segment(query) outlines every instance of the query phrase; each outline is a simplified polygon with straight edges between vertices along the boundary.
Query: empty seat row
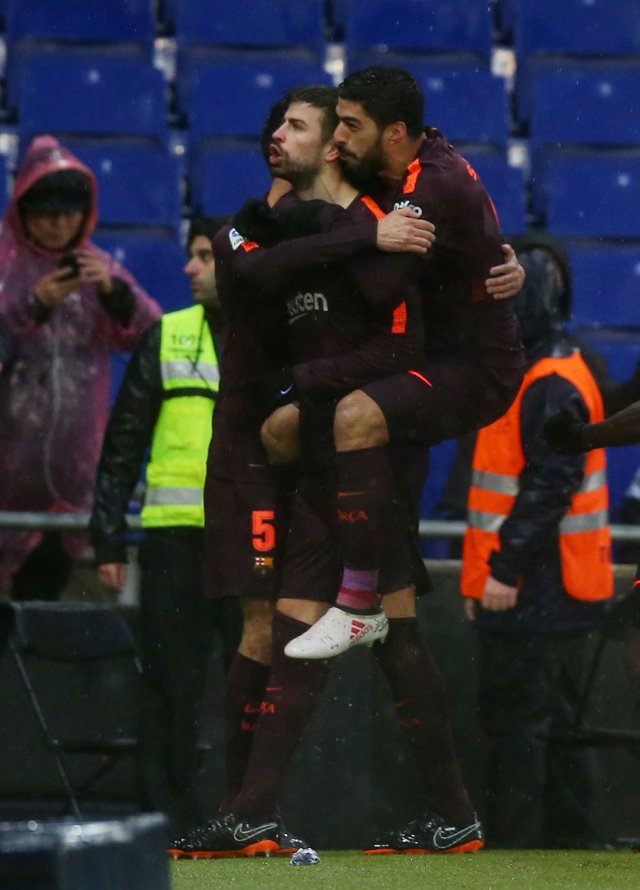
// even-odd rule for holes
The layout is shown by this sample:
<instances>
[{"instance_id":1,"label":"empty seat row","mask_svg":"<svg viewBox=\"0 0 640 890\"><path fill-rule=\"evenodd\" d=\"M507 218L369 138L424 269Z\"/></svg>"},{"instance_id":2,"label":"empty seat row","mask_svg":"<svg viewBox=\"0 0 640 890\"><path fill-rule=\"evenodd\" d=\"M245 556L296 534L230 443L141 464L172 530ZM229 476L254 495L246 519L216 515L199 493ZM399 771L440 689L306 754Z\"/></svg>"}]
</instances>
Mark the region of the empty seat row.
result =
<instances>
[{"instance_id":1,"label":"empty seat row","mask_svg":"<svg viewBox=\"0 0 640 890\"><path fill-rule=\"evenodd\" d=\"M628 90L621 99L622 85L640 86L640 66L632 73L625 72L619 79L594 72L583 82L572 79L556 92L560 112L536 111L532 140L532 194L534 211L559 235L640 236L640 156L637 149L611 149L607 146L640 139L639 113L623 114L625 108L636 109L640 91ZM166 158L169 133L165 82L160 72L129 57L44 56L31 59L21 94L19 132L23 149L36 133L50 132L68 140L74 138L127 136L130 141L158 149L150 156L150 171L159 171L170 181L177 181ZM294 85L317 82L326 74L303 61L292 65L290 59L255 65L226 56L194 68L189 87L189 173L195 176L204 166L210 140L243 138L255 140L272 104ZM425 91L428 121L438 124L452 141L478 154L480 171L506 211L514 215L505 226L505 230L516 234L522 228L522 174L508 167L504 162L507 137L506 99L502 80L464 66L446 71L426 65L414 70ZM227 212L232 206L233 181L210 170L195 190L212 181L229 193L216 212ZM163 206L167 216L158 223L171 226L179 201L175 193ZM584 99L578 120L571 119L569 98L577 91ZM589 138L601 149L597 152L581 148L571 151L563 147L579 140ZM252 144L245 173L256 181L259 163ZM538 86L542 110L544 94L555 84L556 74ZM222 166L231 168L239 152L235 149L221 156ZM146 197L150 209L157 202L158 195L151 190ZM125 169L133 170L134 160L121 159ZM597 130L598 118L612 125ZM482 146L498 150L494 152L478 150Z\"/></svg>"},{"instance_id":2,"label":"empty seat row","mask_svg":"<svg viewBox=\"0 0 640 890\"><path fill-rule=\"evenodd\" d=\"M104 54L76 51L41 52L23 57L11 95L19 107L20 131L53 130L61 132L125 133L167 141L169 111L167 86L160 71L125 51ZM303 51L272 54L221 52L189 56L178 69L176 81L179 106L195 139L201 136L257 136L270 106L288 90L296 85L332 82L320 63ZM545 144L640 145L640 61L606 64L557 62L534 71L529 85L531 105L531 139L534 148ZM386 61L404 63L424 88L427 121L436 123L455 142L473 142L506 145L509 135L509 101L504 80L477 66L451 58L435 60L413 56L404 60L393 54ZM367 65L373 60L369 55L362 62Z\"/></svg>"},{"instance_id":3,"label":"empty seat row","mask_svg":"<svg viewBox=\"0 0 640 890\"><path fill-rule=\"evenodd\" d=\"M491 8L485 0L467 0L463 16L455 0L344 0L335 0L329 10L324 0L261 0L258 8L253 0L235 0L234 4L220 0L171 0L167 17L174 29L178 45L289 47L302 46L323 50L330 20L336 22L353 51L366 47L385 46L397 49L430 52L471 52L488 56L491 50L492 30ZM47 0L6 0L7 42L12 46L24 41L45 40L106 42L110 41L129 42L149 47L155 37L157 26L154 0L111 0L106 4L97 0L68 0L59 11Z\"/></svg>"},{"instance_id":4,"label":"empty seat row","mask_svg":"<svg viewBox=\"0 0 640 890\"><path fill-rule=\"evenodd\" d=\"M640 333L640 315L637 310L637 302L640 291L640 239L630 242L610 241L602 239L584 239L565 239L565 245L570 259L574 294L572 318L572 326L579 329L634 328Z\"/></svg>"},{"instance_id":5,"label":"empty seat row","mask_svg":"<svg viewBox=\"0 0 640 890\"><path fill-rule=\"evenodd\" d=\"M91 54L83 50L64 53L41 53L23 58L20 70L20 85L14 94L19 106L19 131L24 137L38 131L73 132L100 135L119 133L148 138L166 144L168 132L168 106L167 87L160 71L127 53ZM185 68L179 70L177 81L178 94L192 140L208 136L258 136L271 105L289 89L303 84L330 83L330 77L322 67L305 53L284 53L272 56L249 53L241 54L223 52L190 58ZM419 61L411 69L425 90L428 119L437 123L453 141L506 145L509 134L507 96L503 80L473 66Z\"/></svg>"},{"instance_id":6,"label":"empty seat row","mask_svg":"<svg viewBox=\"0 0 640 890\"><path fill-rule=\"evenodd\" d=\"M532 190L534 208L550 230L560 236L589 235L607 237L640 237L640 149L631 150L590 151L585 149L555 151L539 157L533 169Z\"/></svg>"}]
</instances>

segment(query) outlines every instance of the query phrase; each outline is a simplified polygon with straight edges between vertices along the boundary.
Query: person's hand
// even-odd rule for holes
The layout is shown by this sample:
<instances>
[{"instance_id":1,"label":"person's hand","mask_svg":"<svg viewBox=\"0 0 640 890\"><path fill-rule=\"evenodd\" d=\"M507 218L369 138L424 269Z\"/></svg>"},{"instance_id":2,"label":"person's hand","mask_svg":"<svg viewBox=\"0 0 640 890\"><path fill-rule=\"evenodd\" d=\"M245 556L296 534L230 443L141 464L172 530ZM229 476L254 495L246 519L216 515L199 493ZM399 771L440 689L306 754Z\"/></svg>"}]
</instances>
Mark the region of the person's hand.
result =
<instances>
[{"instance_id":1,"label":"person's hand","mask_svg":"<svg viewBox=\"0 0 640 890\"><path fill-rule=\"evenodd\" d=\"M60 305L69 294L80 286L82 282L80 276L68 277L69 273L69 269L65 267L56 270L43 276L36 284L33 289L33 293L40 304L42 306L48 309L52 309Z\"/></svg>"},{"instance_id":2,"label":"person's hand","mask_svg":"<svg viewBox=\"0 0 640 890\"><path fill-rule=\"evenodd\" d=\"M465 616L469 621L473 621L475 619L476 615L477 604L476 600L465 596L464 601L464 610Z\"/></svg>"},{"instance_id":3,"label":"person's hand","mask_svg":"<svg viewBox=\"0 0 640 890\"><path fill-rule=\"evenodd\" d=\"M125 585L127 570L127 564L123 563L107 563L99 566L97 570L98 579L103 585L121 591Z\"/></svg>"},{"instance_id":4,"label":"person's hand","mask_svg":"<svg viewBox=\"0 0 640 890\"><path fill-rule=\"evenodd\" d=\"M379 249L388 252L406 252L426 254L436 239L435 227L431 222L418 218L409 207L393 211L378 221L376 245Z\"/></svg>"},{"instance_id":5,"label":"person's hand","mask_svg":"<svg viewBox=\"0 0 640 890\"><path fill-rule=\"evenodd\" d=\"M547 442L554 450L562 453L577 454L584 451L584 431L587 426L571 408L563 408L562 410L548 419L543 425L543 434Z\"/></svg>"},{"instance_id":6,"label":"person's hand","mask_svg":"<svg viewBox=\"0 0 640 890\"><path fill-rule=\"evenodd\" d=\"M94 284L100 294L107 294L111 292L113 285L107 262L101 256L89 251L78 251L76 254L80 270L80 278L83 283L87 283Z\"/></svg>"},{"instance_id":7,"label":"person's hand","mask_svg":"<svg viewBox=\"0 0 640 890\"><path fill-rule=\"evenodd\" d=\"M483 595L481 599L481 605L488 611L498 612L510 610L516 605L518 593L518 588L501 583L491 576L489 576L485 584Z\"/></svg>"},{"instance_id":8,"label":"person's hand","mask_svg":"<svg viewBox=\"0 0 640 890\"><path fill-rule=\"evenodd\" d=\"M488 293L495 299L504 299L515 296L522 288L526 276L525 269L521 266L513 249L509 244L503 244L502 249L506 263L490 268L490 277L485 282L485 287Z\"/></svg>"}]
</instances>

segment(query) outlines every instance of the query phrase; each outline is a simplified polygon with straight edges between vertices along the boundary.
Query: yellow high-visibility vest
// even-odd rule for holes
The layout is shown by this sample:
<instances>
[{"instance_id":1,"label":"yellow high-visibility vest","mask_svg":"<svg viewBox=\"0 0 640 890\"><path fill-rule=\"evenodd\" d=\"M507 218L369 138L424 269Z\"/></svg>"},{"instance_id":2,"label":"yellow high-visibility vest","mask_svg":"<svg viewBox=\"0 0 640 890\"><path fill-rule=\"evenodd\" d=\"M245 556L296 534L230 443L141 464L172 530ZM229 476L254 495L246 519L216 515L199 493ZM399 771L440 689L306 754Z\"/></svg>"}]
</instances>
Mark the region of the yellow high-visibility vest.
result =
<instances>
[{"instance_id":1,"label":"yellow high-visibility vest","mask_svg":"<svg viewBox=\"0 0 640 890\"><path fill-rule=\"evenodd\" d=\"M161 320L160 364L163 386L163 404L155 427L147 473L147 488L141 519L143 527L204 526L203 491L208 450L212 431L212 415L219 384L219 366L212 337L202 305L195 306L164 315Z\"/></svg>"}]
</instances>

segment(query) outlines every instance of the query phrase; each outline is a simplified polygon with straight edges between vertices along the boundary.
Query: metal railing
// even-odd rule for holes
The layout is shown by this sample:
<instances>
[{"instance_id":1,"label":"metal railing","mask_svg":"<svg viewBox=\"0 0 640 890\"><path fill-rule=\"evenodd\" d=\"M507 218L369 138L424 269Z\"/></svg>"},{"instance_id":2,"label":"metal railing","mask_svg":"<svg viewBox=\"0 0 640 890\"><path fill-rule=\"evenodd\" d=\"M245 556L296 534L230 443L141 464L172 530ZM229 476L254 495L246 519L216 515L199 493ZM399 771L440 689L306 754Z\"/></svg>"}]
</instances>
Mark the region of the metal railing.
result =
<instances>
[{"instance_id":1,"label":"metal railing","mask_svg":"<svg viewBox=\"0 0 640 890\"><path fill-rule=\"evenodd\" d=\"M88 529L89 515L77 513L62 513L58 514L38 512L18 512L0 511L0 529L18 530L73 531L82 531ZM420 537L426 539L443 538L460 539L464 534L467 523L456 521L421 520L419 526ZM640 525L611 525L611 533L614 541L640 541ZM139 515L130 515L126 518L131 529L141 528Z\"/></svg>"}]
</instances>

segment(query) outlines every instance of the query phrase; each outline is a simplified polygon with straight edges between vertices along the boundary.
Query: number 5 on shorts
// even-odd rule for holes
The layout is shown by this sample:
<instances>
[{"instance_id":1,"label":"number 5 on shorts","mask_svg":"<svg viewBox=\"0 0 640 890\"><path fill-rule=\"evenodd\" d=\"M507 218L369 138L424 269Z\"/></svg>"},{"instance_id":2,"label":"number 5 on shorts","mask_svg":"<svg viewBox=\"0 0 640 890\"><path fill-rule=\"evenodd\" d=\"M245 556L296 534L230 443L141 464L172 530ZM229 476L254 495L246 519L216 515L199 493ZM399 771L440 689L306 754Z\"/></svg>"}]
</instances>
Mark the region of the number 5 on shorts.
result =
<instances>
[{"instance_id":1,"label":"number 5 on shorts","mask_svg":"<svg viewBox=\"0 0 640 890\"><path fill-rule=\"evenodd\" d=\"M273 510L258 510L252 512L252 528L253 546L255 550L262 553L270 551L274 549L276 544L275 513Z\"/></svg>"}]
</instances>

